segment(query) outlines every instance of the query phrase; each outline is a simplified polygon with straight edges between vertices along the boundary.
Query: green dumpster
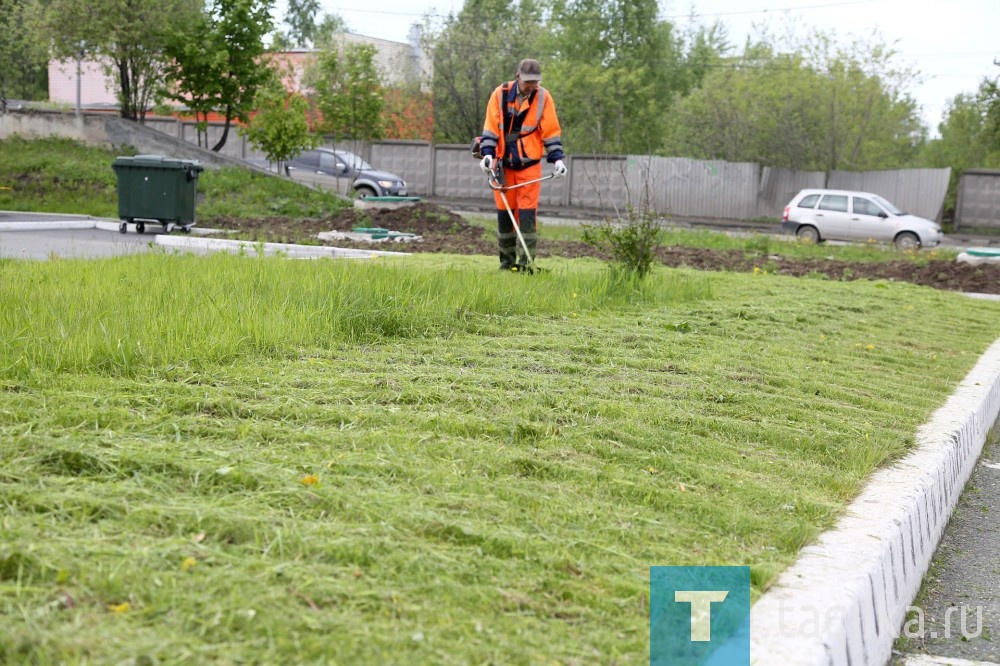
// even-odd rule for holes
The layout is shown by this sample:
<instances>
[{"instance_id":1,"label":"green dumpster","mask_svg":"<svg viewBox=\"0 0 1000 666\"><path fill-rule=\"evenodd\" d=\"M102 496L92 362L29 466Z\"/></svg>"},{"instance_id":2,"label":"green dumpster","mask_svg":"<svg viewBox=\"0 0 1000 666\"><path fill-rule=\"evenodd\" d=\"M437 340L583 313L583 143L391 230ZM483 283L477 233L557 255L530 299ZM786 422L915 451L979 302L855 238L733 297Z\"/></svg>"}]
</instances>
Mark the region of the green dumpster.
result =
<instances>
[{"instance_id":1,"label":"green dumpster","mask_svg":"<svg viewBox=\"0 0 1000 666\"><path fill-rule=\"evenodd\" d=\"M176 226L188 233L195 224L195 206L198 174L204 169L199 162L157 155L138 155L133 157L117 157L112 165L117 177L118 202L119 232L126 233L128 223L134 223L138 233L144 233L146 221L159 222L167 234Z\"/></svg>"}]
</instances>

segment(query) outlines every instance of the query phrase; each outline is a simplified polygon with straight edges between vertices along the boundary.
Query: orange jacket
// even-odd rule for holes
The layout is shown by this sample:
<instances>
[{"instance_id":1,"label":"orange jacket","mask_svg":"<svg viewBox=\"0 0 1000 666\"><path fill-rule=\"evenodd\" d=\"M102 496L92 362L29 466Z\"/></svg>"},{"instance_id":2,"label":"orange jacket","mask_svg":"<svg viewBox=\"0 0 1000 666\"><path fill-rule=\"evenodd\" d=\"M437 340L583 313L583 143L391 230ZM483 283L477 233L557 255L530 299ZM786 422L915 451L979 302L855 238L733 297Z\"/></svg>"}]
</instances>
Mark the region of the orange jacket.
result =
<instances>
[{"instance_id":1,"label":"orange jacket","mask_svg":"<svg viewBox=\"0 0 1000 666\"><path fill-rule=\"evenodd\" d=\"M488 103L480 145L481 155L503 156L505 165L509 168L522 168L538 162L544 157L550 164L564 158L561 136L561 129L552 97L546 89L540 86L533 97L518 104L517 97L517 82L513 81L497 87L493 92ZM516 114L521 120L520 131L510 131L510 121L505 128L503 108L507 108L510 114ZM504 88L509 89L504 100Z\"/></svg>"}]
</instances>

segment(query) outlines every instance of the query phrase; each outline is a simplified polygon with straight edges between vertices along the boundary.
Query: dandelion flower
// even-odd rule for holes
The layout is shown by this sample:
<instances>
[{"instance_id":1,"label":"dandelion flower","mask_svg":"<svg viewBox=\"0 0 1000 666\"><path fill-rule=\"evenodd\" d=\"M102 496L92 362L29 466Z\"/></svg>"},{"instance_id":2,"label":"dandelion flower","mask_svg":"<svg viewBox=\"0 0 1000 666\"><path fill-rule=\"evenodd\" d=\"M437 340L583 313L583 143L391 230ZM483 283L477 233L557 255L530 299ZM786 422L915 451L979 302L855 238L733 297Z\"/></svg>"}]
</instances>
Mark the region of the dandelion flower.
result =
<instances>
[{"instance_id":1,"label":"dandelion flower","mask_svg":"<svg viewBox=\"0 0 1000 666\"><path fill-rule=\"evenodd\" d=\"M314 474L309 474L302 477L300 481L303 485L310 486L315 485L319 483L319 477Z\"/></svg>"},{"instance_id":2,"label":"dandelion flower","mask_svg":"<svg viewBox=\"0 0 1000 666\"><path fill-rule=\"evenodd\" d=\"M108 610L116 614L121 614L125 613L129 611L131 607L129 602L124 602L120 604L108 604Z\"/></svg>"},{"instance_id":3,"label":"dandelion flower","mask_svg":"<svg viewBox=\"0 0 1000 666\"><path fill-rule=\"evenodd\" d=\"M187 557L182 561L181 566L182 571L188 571L198 565L198 561L193 557Z\"/></svg>"}]
</instances>

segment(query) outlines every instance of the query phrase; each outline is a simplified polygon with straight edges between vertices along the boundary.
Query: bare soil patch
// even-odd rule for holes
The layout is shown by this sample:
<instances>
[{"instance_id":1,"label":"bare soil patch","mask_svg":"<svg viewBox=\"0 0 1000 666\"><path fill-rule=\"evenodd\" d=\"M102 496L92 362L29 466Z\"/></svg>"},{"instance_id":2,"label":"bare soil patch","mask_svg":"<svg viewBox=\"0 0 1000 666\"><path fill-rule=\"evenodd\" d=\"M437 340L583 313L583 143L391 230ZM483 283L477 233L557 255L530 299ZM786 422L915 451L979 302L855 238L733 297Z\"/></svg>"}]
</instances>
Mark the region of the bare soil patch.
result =
<instances>
[{"instance_id":1,"label":"bare soil patch","mask_svg":"<svg viewBox=\"0 0 1000 666\"><path fill-rule=\"evenodd\" d=\"M243 237L258 241L320 244L341 247L369 248L384 247L396 251L496 255L495 233L470 224L462 217L434 204L418 203L413 205L394 209L346 209L330 217L308 220L275 217L245 219L218 217L202 223L208 226L238 231ZM1000 265L969 265L947 260L893 260L881 262L842 261L823 259L800 259L734 250L727 251L674 246L660 248L656 255L664 265L714 271L750 272L755 269L789 276L823 275L832 280L854 280L861 279L902 281L952 291L1000 294ZM322 231L350 231L356 227L378 227L422 236L422 242L375 244L364 242L338 241L319 241L315 236ZM538 257L593 257L607 259L600 251L584 243L546 239L543 228L538 245Z\"/></svg>"}]
</instances>

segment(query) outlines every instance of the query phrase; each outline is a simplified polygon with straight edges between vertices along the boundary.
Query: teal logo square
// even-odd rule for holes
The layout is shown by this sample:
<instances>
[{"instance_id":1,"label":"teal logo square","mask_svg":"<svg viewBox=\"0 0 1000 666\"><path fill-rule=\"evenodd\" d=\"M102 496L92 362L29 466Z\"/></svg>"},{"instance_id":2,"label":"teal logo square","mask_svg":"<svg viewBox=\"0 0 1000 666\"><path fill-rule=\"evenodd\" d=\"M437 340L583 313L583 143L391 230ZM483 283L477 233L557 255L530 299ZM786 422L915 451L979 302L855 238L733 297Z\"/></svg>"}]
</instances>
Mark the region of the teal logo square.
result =
<instances>
[{"instance_id":1,"label":"teal logo square","mask_svg":"<svg viewBox=\"0 0 1000 666\"><path fill-rule=\"evenodd\" d=\"M700 567L654 566L650 568L650 666L750 666L750 568L746 566L712 566Z\"/></svg>"}]
</instances>

